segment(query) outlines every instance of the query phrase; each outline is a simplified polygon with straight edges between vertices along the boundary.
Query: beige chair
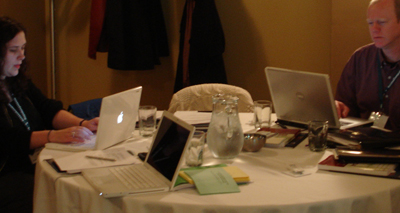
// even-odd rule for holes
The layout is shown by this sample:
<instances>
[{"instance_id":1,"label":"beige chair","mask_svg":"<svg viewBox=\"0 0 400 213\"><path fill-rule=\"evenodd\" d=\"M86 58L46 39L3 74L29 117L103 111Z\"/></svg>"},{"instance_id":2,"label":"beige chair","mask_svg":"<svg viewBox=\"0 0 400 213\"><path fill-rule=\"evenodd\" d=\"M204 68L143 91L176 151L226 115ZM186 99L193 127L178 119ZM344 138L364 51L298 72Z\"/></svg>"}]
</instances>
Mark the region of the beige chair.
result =
<instances>
[{"instance_id":1,"label":"beige chair","mask_svg":"<svg viewBox=\"0 0 400 213\"><path fill-rule=\"evenodd\" d=\"M253 102L252 98L249 92L242 88L236 86L224 84L208 83L210 84L204 84L196 85L184 88L174 94L171 100L168 111L172 113L179 111L212 111L213 107L212 98L213 95L220 93L230 94L237 95L239 99L238 104L238 112L252 112L252 108Z\"/></svg>"}]
</instances>

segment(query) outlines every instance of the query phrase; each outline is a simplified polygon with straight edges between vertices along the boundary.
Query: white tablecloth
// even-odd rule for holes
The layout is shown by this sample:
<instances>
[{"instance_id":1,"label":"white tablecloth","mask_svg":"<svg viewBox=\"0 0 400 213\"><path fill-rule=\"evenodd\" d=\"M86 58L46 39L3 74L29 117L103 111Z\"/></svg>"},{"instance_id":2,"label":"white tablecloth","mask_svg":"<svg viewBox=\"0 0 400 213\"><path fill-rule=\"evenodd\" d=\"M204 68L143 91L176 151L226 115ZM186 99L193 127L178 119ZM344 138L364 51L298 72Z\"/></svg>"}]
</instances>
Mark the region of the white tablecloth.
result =
<instances>
[{"instance_id":1,"label":"white tablecloth","mask_svg":"<svg viewBox=\"0 0 400 213\"><path fill-rule=\"evenodd\" d=\"M34 212L142 212L150 213L161 212L197 213L204 212L255 212L336 212L340 213L349 212L375 213L380 212L400 212L400 180L321 171L316 171L316 165L325 153L313 153L306 147L307 141L305 140L295 148L284 148L280 149L264 148L259 152L253 153L242 152L238 157L232 160L218 160L213 158L210 152L205 152L205 165L220 163L225 163L237 166L250 176L252 183L240 186L241 193L209 195L200 196L194 188L184 189L179 191L154 194L129 196L109 199L101 197L87 182L81 175L68 175L58 173L43 159L70 154L66 152L44 149L40 155L36 170L34 200ZM300 177L294 177L284 174L288 166L294 163L311 171L312 174ZM131 146L138 142L131 142L124 145ZM243 118L241 123L246 123Z\"/></svg>"}]
</instances>

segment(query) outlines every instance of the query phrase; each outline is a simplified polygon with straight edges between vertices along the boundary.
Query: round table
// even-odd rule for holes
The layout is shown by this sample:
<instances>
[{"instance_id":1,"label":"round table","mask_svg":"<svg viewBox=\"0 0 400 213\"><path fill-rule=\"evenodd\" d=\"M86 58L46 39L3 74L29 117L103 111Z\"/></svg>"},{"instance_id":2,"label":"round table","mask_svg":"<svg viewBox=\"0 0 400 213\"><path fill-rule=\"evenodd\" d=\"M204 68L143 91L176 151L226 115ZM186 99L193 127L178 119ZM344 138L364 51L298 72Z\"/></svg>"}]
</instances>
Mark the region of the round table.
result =
<instances>
[{"instance_id":1,"label":"round table","mask_svg":"<svg viewBox=\"0 0 400 213\"><path fill-rule=\"evenodd\" d=\"M193 213L208 212L342 212L400 212L400 180L331 172L317 171L316 164L328 154L312 152L306 147L307 139L295 148L263 148L258 152L252 153L241 152L238 157L232 160L222 160L214 159L206 147L204 165L223 163L239 167L250 176L251 183L239 186L241 193L206 195L200 196L194 187L178 191L144 195L138 195L107 199L100 196L80 174L70 175L58 173L49 165L45 159L72 154L68 152L45 149L40 154L36 169L34 203L35 212L164 212L189 212ZM283 173L291 163L306 169L311 174L299 177L294 177ZM128 142L120 146L135 146L135 142ZM142 141L139 143L149 143L149 141Z\"/></svg>"}]
</instances>

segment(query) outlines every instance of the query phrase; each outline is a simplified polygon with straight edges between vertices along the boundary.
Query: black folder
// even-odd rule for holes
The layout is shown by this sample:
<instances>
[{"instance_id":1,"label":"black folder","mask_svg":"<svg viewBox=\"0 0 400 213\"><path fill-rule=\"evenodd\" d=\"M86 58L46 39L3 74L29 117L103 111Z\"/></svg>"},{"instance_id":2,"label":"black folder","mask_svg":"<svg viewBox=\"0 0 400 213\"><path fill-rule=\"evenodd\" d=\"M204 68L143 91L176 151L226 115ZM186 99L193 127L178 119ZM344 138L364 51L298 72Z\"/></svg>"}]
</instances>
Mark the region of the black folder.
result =
<instances>
[{"instance_id":1,"label":"black folder","mask_svg":"<svg viewBox=\"0 0 400 213\"><path fill-rule=\"evenodd\" d=\"M393 147L400 146L400 132L390 132L382 130L372 127L353 127L355 128L341 130L331 131L329 132L329 136L340 138L352 142L358 144L359 148L366 150L369 149L380 149L388 147Z\"/></svg>"}]
</instances>

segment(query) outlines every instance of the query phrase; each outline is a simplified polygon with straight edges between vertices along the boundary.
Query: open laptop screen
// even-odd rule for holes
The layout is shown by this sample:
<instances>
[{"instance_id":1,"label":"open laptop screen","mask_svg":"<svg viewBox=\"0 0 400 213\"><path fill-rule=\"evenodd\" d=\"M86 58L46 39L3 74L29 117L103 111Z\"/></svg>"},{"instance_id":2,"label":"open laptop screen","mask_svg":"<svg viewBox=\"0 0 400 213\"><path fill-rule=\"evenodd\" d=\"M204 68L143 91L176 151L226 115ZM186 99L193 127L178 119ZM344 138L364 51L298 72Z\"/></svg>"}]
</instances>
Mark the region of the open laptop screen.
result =
<instances>
[{"instance_id":1,"label":"open laptop screen","mask_svg":"<svg viewBox=\"0 0 400 213\"><path fill-rule=\"evenodd\" d=\"M339 128L340 126L335 106L329 78L329 76L325 74L312 73L271 67L266 67L265 71L274 107L278 120L283 121L287 121L307 125L309 121L316 119L317 120L328 120L330 127Z\"/></svg>"},{"instance_id":2,"label":"open laptop screen","mask_svg":"<svg viewBox=\"0 0 400 213\"><path fill-rule=\"evenodd\" d=\"M185 145L191 132L189 129L187 129L165 116L164 116L161 122L158 127L158 131L155 137L152 148L149 153L147 159L147 163L151 165L168 179L172 181L175 172L179 164L181 157L184 152Z\"/></svg>"},{"instance_id":3,"label":"open laptop screen","mask_svg":"<svg viewBox=\"0 0 400 213\"><path fill-rule=\"evenodd\" d=\"M307 127L308 122L312 120L328 120L330 128L339 129L337 128L344 129L362 125L366 125L372 122L364 119L351 117L343 118L339 119L336 109L330 82L329 75L284 69L272 67L266 67L265 71L274 106L278 121L290 125L303 127Z\"/></svg>"}]
</instances>

